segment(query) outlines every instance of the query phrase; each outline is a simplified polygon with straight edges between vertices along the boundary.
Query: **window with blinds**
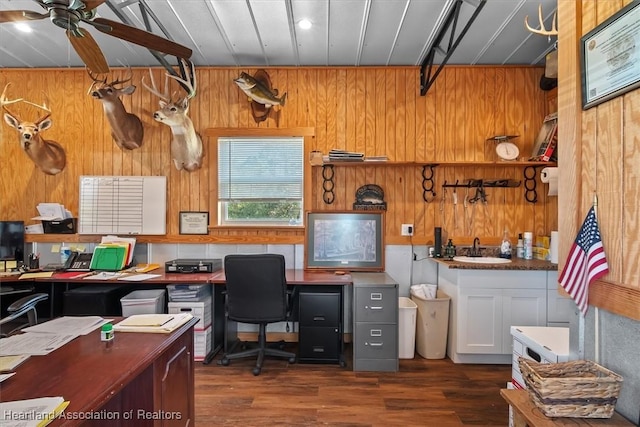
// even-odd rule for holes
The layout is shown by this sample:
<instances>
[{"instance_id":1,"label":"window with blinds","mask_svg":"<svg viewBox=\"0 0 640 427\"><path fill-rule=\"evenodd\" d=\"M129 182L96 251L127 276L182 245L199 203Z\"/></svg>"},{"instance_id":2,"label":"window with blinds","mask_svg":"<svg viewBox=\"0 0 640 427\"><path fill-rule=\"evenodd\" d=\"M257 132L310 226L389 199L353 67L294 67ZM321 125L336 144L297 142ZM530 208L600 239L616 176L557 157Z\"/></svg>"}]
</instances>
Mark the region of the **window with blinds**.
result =
<instances>
[{"instance_id":1,"label":"window with blinds","mask_svg":"<svg viewBox=\"0 0 640 427\"><path fill-rule=\"evenodd\" d=\"M218 191L219 225L302 225L302 219L304 179L303 168L304 137L220 137L218 141Z\"/></svg>"}]
</instances>

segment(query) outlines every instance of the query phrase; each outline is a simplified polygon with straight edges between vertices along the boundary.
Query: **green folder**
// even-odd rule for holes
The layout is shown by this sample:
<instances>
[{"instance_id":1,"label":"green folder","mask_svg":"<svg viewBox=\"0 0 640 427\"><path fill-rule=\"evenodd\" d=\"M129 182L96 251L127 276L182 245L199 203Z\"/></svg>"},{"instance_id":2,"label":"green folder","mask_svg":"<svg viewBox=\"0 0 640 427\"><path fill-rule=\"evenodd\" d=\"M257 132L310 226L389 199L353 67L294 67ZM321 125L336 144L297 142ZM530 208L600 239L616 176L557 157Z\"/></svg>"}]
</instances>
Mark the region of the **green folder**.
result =
<instances>
[{"instance_id":1,"label":"green folder","mask_svg":"<svg viewBox=\"0 0 640 427\"><path fill-rule=\"evenodd\" d=\"M107 245L103 246L98 246L95 248L90 267L91 270L112 271L118 271L124 268L126 260L126 249L124 246L114 245Z\"/></svg>"}]
</instances>

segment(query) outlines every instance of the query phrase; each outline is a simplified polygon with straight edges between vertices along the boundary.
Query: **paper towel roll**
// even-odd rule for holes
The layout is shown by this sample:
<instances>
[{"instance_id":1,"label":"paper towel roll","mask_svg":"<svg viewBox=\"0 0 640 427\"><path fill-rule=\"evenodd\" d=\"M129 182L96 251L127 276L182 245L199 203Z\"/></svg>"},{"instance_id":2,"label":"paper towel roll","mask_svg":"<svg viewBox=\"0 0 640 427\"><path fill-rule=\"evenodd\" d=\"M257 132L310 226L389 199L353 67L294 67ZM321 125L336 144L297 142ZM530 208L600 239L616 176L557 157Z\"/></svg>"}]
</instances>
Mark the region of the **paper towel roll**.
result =
<instances>
[{"instance_id":1,"label":"paper towel roll","mask_svg":"<svg viewBox=\"0 0 640 427\"><path fill-rule=\"evenodd\" d=\"M550 246L550 262L554 264L558 264L558 246L559 238L558 231L551 231Z\"/></svg>"},{"instance_id":2,"label":"paper towel roll","mask_svg":"<svg viewBox=\"0 0 640 427\"><path fill-rule=\"evenodd\" d=\"M558 180L558 167L547 167L542 169L541 174L541 182L549 184L549 189L548 196L557 196Z\"/></svg>"}]
</instances>

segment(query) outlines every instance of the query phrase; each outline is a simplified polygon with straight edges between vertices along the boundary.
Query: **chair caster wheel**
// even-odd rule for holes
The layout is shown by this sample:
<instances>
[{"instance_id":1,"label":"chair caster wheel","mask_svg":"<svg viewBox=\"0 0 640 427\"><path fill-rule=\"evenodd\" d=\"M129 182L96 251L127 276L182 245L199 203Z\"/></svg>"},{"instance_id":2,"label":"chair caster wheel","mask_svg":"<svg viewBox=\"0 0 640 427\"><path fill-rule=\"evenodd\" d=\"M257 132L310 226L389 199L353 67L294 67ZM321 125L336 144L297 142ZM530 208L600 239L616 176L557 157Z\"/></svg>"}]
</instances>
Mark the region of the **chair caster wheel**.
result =
<instances>
[{"instance_id":1,"label":"chair caster wheel","mask_svg":"<svg viewBox=\"0 0 640 427\"><path fill-rule=\"evenodd\" d=\"M294 357L292 357L288 359L288 362L292 364L296 362L296 358Z\"/></svg>"},{"instance_id":2,"label":"chair caster wheel","mask_svg":"<svg viewBox=\"0 0 640 427\"><path fill-rule=\"evenodd\" d=\"M224 366L228 366L230 364L230 360L225 358L224 358L220 360L219 363Z\"/></svg>"},{"instance_id":3,"label":"chair caster wheel","mask_svg":"<svg viewBox=\"0 0 640 427\"><path fill-rule=\"evenodd\" d=\"M261 368L255 367L254 367L252 371L252 372L254 376L258 376L261 372Z\"/></svg>"}]
</instances>

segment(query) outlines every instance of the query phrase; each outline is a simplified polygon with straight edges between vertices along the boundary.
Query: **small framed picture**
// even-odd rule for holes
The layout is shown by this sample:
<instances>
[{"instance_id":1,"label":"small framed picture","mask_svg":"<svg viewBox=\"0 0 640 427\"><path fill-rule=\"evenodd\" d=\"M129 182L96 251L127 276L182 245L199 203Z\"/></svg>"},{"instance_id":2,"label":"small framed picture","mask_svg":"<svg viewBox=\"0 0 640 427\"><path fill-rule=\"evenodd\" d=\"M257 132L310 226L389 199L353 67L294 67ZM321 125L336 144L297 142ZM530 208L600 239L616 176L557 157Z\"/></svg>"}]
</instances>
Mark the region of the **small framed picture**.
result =
<instances>
[{"instance_id":1,"label":"small framed picture","mask_svg":"<svg viewBox=\"0 0 640 427\"><path fill-rule=\"evenodd\" d=\"M209 234L208 226L209 224L209 212L181 211L179 221L179 233L186 235L204 235Z\"/></svg>"}]
</instances>

